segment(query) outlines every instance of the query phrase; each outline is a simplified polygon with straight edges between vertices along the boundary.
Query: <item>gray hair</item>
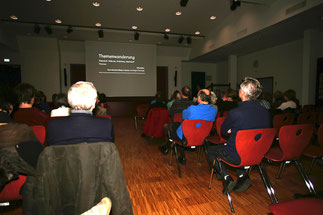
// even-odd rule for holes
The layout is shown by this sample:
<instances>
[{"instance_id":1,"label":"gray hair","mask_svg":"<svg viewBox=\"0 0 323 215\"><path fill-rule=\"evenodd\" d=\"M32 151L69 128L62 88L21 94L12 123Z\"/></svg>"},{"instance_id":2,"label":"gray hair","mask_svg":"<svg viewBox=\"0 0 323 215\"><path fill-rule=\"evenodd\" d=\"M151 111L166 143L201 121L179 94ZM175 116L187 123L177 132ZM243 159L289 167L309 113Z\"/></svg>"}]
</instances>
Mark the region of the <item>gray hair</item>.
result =
<instances>
[{"instance_id":1,"label":"gray hair","mask_svg":"<svg viewBox=\"0 0 323 215\"><path fill-rule=\"evenodd\" d=\"M76 110L91 110L95 107L97 96L97 91L93 84L94 83L88 82L79 81L71 86L71 87L68 91L68 102L71 107Z\"/></svg>"},{"instance_id":2,"label":"gray hair","mask_svg":"<svg viewBox=\"0 0 323 215\"><path fill-rule=\"evenodd\" d=\"M254 78L249 77L245 77L244 82L243 81L240 85L240 89L244 92L247 99L250 100L256 100L260 95L262 91L262 86L258 80Z\"/></svg>"}]
</instances>

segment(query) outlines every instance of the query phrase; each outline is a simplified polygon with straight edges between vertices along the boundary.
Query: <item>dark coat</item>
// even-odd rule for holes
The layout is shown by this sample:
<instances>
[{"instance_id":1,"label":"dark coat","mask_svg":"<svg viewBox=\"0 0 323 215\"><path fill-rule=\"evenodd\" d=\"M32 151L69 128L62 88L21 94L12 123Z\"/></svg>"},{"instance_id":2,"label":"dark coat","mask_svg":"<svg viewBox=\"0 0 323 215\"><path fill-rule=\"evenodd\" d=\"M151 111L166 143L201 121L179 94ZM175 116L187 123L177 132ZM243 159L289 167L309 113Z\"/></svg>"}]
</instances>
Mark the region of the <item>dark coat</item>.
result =
<instances>
[{"instance_id":1,"label":"dark coat","mask_svg":"<svg viewBox=\"0 0 323 215\"><path fill-rule=\"evenodd\" d=\"M114 142L114 134L113 125L111 120L106 118L92 116L91 114L83 113L71 113L71 115L66 117L59 117L54 119L49 122L47 129L47 141L48 145L64 145L80 143L87 142L87 143L96 142Z\"/></svg>"},{"instance_id":2,"label":"dark coat","mask_svg":"<svg viewBox=\"0 0 323 215\"><path fill-rule=\"evenodd\" d=\"M229 137L226 147L226 154L230 156L238 163L242 162L237 152L235 143L236 135L239 130L256 129L264 128L268 128L271 126L270 117L268 110L261 106L255 101L251 100L238 103L238 107L228 112L228 114L221 127L221 133ZM231 129L231 134L226 133Z\"/></svg>"},{"instance_id":3,"label":"dark coat","mask_svg":"<svg viewBox=\"0 0 323 215\"><path fill-rule=\"evenodd\" d=\"M37 215L51 214L55 215L68 214L80 214L88 210L100 202L102 198L109 197L112 202L112 215L124 215L133 214L132 207L126 184L118 151L114 143L101 142L88 144L86 143L61 146L48 146L40 155L35 176L28 176L25 184L23 188L23 206L24 214Z\"/></svg>"}]
</instances>

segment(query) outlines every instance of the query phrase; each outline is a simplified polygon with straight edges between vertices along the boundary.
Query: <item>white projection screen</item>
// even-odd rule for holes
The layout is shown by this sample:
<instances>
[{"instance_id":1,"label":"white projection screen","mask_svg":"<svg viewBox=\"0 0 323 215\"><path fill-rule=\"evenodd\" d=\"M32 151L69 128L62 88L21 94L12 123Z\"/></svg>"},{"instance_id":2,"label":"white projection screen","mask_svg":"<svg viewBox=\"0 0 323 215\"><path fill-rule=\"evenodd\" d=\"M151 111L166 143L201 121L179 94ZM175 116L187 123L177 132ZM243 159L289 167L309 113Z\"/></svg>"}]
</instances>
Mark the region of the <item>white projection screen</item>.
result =
<instances>
[{"instance_id":1,"label":"white projection screen","mask_svg":"<svg viewBox=\"0 0 323 215\"><path fill-rule=\"evenodd\" d=\"M110 97L150 96L154 96L156 92L156 46L152 45L133 44L85 41L86 59L86 79L94 84L98 91L104 93Z\"/></svg>"}]
</instances>

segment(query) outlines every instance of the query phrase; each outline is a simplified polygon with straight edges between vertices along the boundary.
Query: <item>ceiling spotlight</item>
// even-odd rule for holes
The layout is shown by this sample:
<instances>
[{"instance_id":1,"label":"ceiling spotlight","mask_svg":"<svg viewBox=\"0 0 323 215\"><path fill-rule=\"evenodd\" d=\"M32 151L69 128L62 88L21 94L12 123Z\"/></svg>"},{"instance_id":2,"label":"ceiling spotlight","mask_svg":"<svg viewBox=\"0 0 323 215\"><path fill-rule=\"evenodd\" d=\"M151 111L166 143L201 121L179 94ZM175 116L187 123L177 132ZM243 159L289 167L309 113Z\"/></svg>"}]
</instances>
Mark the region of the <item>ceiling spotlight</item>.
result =
<instances>
[{"instance_id":1,"label":"ceiling spotlight","mask_svg":"<svg viewBox=\"0 0 323 215\"><path fill-rule=\"evenodd\" d=\"M100 27L101 25L101 23L96 23L95 26Z\"/></svg>"},{"instance_id":2,"label":"ceiling spotlight","mask_svg":"<svg viewBox=\"0 0 323 215\"><path fill-rule=\"evenodd\" d=\"M104 33L102 29L98 31L98 34L99 38L103 38L104 37Z\"/></svg>"},{"instance_id":3,"label":"ceiling spotlight","mask_svg":"<svg viewBox=\"0 0 323 215\"><path fill-rule=\"evenodd\" d=\"M140 36L138 32L135 32L134 36L134 40L139 40L139 36Z\"/></svg>"},{"instance_id":4,"label":"ceiling spotlight","mask_svg":"<svg viewBox=\"0 0 323 215\"><path fill-rule=\"evenodd\" d=\"M143 11L143 7L137 7L136 10L140 12Z\"/></svg>"},{"instance_id":5,"label":"ceiling spotlight","mask_svg":"<svg viewBox=\"0 0 323 215\"><path fill-rule=\"evenodd\" d=\"M182 36L181 35L178 39L178 43L180 43L180 44L184 41L184 37Z\"/></svg>"},{"instance_id":6,"label":"ceiling spotlight","mask_svg":"<svg viewBox=\"0 0 323 215\"><path fill-rule=\"evenodd\" d=\"M50 25L46 25L48 26L44 26L46 27L44 28L47 33L48 34L50 34L48 35L52 34L52 30Z\"/></svg>"},{"instance_id":7,"label":"ceiling spotlight","mask_svg":"<svg viewBox=\"0 0 323 215\"><path fill-rule=\"evenodd\" d=\"M136 30L138 27L136 26L132 26L132 29Z\"/></svg>"},{"instance_id":8,"label":"ceiling spotlight","mask_svg":"<svg viewBox=\"0 0 323 215\"><path fill-rule=\"evenodd\" d=\"M186 7L186 6L188 2L188 0L181 0L180 2L180 6L185 7Z\"/></svg>"},{"instance_id":9,"label":"ceiling spotlight","mask_svg":"<svg viewBox=\"0 0 323 215\"><path fill-rule=\"evenodd\" d=\"M183 13L181 11L177 11L175 14L178 16L179 16Z\"/></svg>"},{"instance_id":10,"label":"ceiling spotlight","mask_svg":"<svg viewBox=\"0 0 323 215\"><path fill-rule=\"evenodd\" d=\"M65 31L69 34L73 32L72 26L68 26L67 30Z\"/></svg>"},{"instance_id":11,"label":"ceiling spotlight","mask_svg":"<svg viewBox=\"0 0 323 215\"><path fill-rule=\"evenodd\" d=\"M63 22L59 19L57 19L54 21L58 24L61 24Z\"/></svg>"},{"instance_id":12,"label":"ceiling spotlight","mask_svg":"<svg viewBox=\"0 0 323 215\"><path fill-rule=\"evenodd\" d=\"M197 31L196 30L195 35L199 35L200 33L201 32Z\"/></svg>"},{"instance_id":13,"label":"ceiling spotlight","mask_svg":"<svg viewBox=\"0 0 323 215\"><path fill-rule=\"evenodd\" d=\"M34 28L34 32L37 34L39 34L41 29L41 27L37 24L35 24Z\"/></svg>"},{"instance_id":14,"label":"ceiling spotlight","mask_svg":"<svg viewBox=\"0 0 323 215\"><path fill-rule=\"evenodd\" d=\"M10 18L14 20L18 20L18 17L14 15L11 15Z\"/></svg>"},{"instance_id":15,"label":"ceiling spotlight","mask_svg":"<svg viewBox=\"0 0 323 215\"><path fill-rule=\"evenodd\" d=\"M210 18L211 20L215 20L216 18L216 16L211 16Z\"/></svg>"},{"instance_id":16,"label":"ceiling spotlight","mask_svg":"<svg viewBox=\"0 0 323 215\"><path fill-rule=\"evenodd\" d=\"M165 32L164 37L164 39L167 40L169 39L168 33L167 35Z\"/></svg>"},{"instance_id":17,"label":"ceiling spotlight","mask_svg":"<svg viewBox=\"0 0 323 215\"><path fill-rule=\"evenodd\" d=\"M192 42L192 41L191 37L188 37L186 38L187 44L191 44Z\"/></svg>"},{"instance_id":18,"label":"ceiling spotlight","mask_svg":"<svg viewBox=\"0 0 323 215\"><path fill-rule=\"evenodd\" d=\"M47 0L45 1L50 2L52 0Z\"/></svg>"},{"instance_id":19,"label":"ceiling spotlight","mask_svg":"<svg viewBox=\"0 0 323 215\"><path fill-rule=\"evenodd\" d=\"M92 4L94 5L92 6L99 7L100 6L100 2L96 1L95 0Z\"/></svg>"}]
</instances>

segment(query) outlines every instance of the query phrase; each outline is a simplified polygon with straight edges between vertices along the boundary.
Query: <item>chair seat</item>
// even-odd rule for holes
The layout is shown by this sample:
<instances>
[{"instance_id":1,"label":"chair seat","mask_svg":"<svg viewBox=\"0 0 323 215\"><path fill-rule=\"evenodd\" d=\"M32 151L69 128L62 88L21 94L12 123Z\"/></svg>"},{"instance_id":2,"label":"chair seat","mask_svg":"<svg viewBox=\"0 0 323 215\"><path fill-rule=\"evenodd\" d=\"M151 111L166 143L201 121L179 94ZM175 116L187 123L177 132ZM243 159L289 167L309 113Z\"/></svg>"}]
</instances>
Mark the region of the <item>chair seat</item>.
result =
<instances>
[{"instance_id":1,"label":"chair seat","mask_svg":"<svg viewBox=\"0 0 323 215\"><path fill-rule=\"evenodd\" d=\"M223 144L227 142L227 140L218 136L209 136L206 138L208 142L210 142L214 144Z\"/></svg>"},{"instance_id":2,"label":"chair seat","mask_svg":"<svg viewBox=\"0 0 323 215\"><path fill-rule=\"evenodd\" d=\"M305 198L303 199L298 199L290 201L277 204L273 204L269 206L270 211L275 215L292 215L299 214L314 215L321 214L323 210L323 200L311 198Z\"/></svg>"},{"instance_id":3,"label":"chair seat","mask_svg":"<svg viewBox=\"0 0 323 215\"><path fill-rule=\"evenodd\" d=\"M277 162L282 161L283 154L280 148L278 147L273 147L275 148L271 148L269 152L265 155L266 158Z\"/></svg>"},{"instance_id":4,"label":"chair seat","mask_svg":"<svg viewBox=\"0 0 323 215\"><path fill-rule=\"evenodd\" d=\"M323 156L323 154L322 150L320 146L311 146L307 148L306 149L303 154L306 156L313 158L317 158Z\"/></svg>"}]
</instances>

